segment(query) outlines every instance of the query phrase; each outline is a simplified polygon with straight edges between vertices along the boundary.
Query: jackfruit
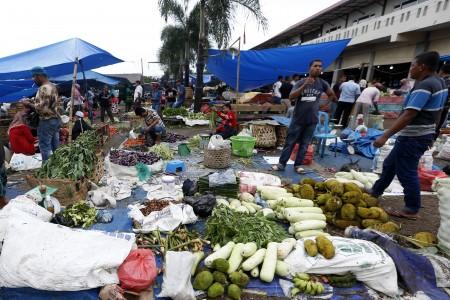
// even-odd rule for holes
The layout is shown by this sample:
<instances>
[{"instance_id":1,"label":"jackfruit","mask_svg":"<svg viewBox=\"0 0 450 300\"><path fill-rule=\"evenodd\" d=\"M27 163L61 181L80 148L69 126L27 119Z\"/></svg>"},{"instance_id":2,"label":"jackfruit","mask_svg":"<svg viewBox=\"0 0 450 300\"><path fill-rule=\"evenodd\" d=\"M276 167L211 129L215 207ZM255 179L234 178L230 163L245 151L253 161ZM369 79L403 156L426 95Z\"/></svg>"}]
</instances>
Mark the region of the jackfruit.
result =
<instances>
[{"instance_id":1,"label":"jackfruit","mask_svg":"<svg viewBox=\"0 0 450 300\"><path fill-rule=\"evenodd\" d=\"M337 197L333 197L329 199L328 199L325 205L325 211L330 212L335 212L342 207L342 201Z\"/></svg>"},{"instance_id":2,"label":"jackfruit","mask_svg":"<svg viewBox=\"0 0 450 300\"><path fill-rule=\"evenodd\" d=\"M332 179L333 180L327 180L325 183L326 187L331 193L335 195L340 196L344 193L344 189L343 184L336 180Z\"/></svg>"},{"instance_id":3,"label":"jackfruit","mask_svg":"<svg viewBox=\"0 0 450 300\"><path fill-rule=\"evenodd\" d=\"M213 284L208 288L208 297L210 298L214 298L222 296L224 293L224 289L223 285L217 282Z\"/></svg>"},{"instance_id":4,"label":"jackfruit","mask_svg":"<svg viewBox=\"0 0 450 300\"><path fill-rule=\"evenodd\" d=\"M212 265L212 269L214 269L221 272L225 273L227 272L229 268L229 264L228 260L220 258L214 260Z\"/></svg>"},{"instance_id":5,"label":"jackfruit","mask_svg":"<svg viewBox=\"0 0 450 300\"><path fill-rule=\"evenodd\" d=\"M314 190L312 186L308 184L302 184L300 188L300 195L302 199L307 199L314 200Z\"/></svg>"},{"instance_id":6,"label":"jackfruit","mask_svg":"<svg viewBox=\"0 0 450 300\"><path fill-rule=\"evenodd\" d=\"M350 182L351 183L345 183L343 184L344 188L344 193L350 192L352 191L357 192L362 194L362 192L360 188L354 183Z\"/></svg>"},{"instance_id":7,"label":"jackfruit","mask_svg":"<svg viewBox=\"0 0 450 300\"><path fill-rule=\"evenodd\" d=\"M419 232L410 237L415 240L417 241L414 241L420 245L420 246L425 247L429 247L434 245L437 244L437 238L433 233L429 232Z\"/></svg>"},{"instance_id":8,"label":"jackfruit","mask_svg":"<svg viewBox=\"0 0 450 300\"><path fill-rule=\"evenodd\" d=\"M237 285L242 288L245 288L248 284L249 282L249 278L245 273L241 272L234 272L229 275L229 277L231 282Z\"/></svg>"},{"instance_id":9,"label":"jackfruit","mask_svg":"<svg viewBox=\"0 0 450 300\"><path fill-rule=\"evenodd\" d=\"M214 271L213 273L213 277L215 282L218 282L222 284L226 284L227 282L227 276L223 273L219 271Z\"/></svg>"},{"instance_id":10,"label":"jackfruit","mask_svg":"<svg viewBox=\"0 0 450 300\"><path fill-rule=\"evenodd\" d=\"M374 224L376 225L369 227L371 228L378 231L385 233L395 233L399 231L400 231L400 226L395 223L391 221L381 224Z\"/></svg>"},{"instance_id":11,"label":"jackfruit","mask_svg":"<svg viewBox=\"0 0 450 300\"><path fill-rule=\"evenodd\" d=\"M362 193L359 191L360 192L354 191L350 191L343 194L342 199L343 203L346 203L357 204L361 201L362 197Z\"/></svg>"},{"instance_id":12,"label":"jackfruit","mask_svg":"<svg viewBox=\"0 0 450 300\"><path fill-rule=\"evenodd\" d=\"M361 223L362 227L366 228L371 227L377 224L383 224L383 222L379 220L373 219L364 219L366 220L362 220Z\"/></svg>"},{"instance_id":13,"label":"jackfruit","mask_svg":"<svg viewBox=\"0 0 450 300\"><path fill-rule=\"evenodd\" d=\"M325 212L326 220L327 223L332 224L334 219L336 215L336 213L334 212ZM323 208L322 210L324 210Z\"/></svg>"},{"instance_id":14,"label":"jackfruit","mask_svg":"<svg viewBox=\"0 0 450 300\"><path fill-rule=\"evenodd\" d=\"M352 204L348 203L343 205L340 211L340 215L343 220L352 220L355 218L356 214L356 207Z\"/></svg>"},{"instance_id":15,"label":"jackfruit","mask_svg":"<svg viewBox=\"0 0 450 300\"><path fill-rule=\"evenodd\" d=\"M356 205L357 207L361 207L366 208L368 207L367 203L363 200L360 200Z\"/></svg>"},{"instance_id":16,"label":"jackfruit","mask_svg":"<svg viewBox=\"0 0 450 300\"><path fill-rule=\"evenodd\" d=\"M197 290L201 290L206 291L212 284L214 280L213 275L208 271L203 271L196 275L196 276L193 283L193 288Z\"/></svg>"},{"instance_id":17,"label":"jackfruit","mask_svg":"<svg viewBox=\"0 0 450 300\"><path fill-rule=\"evenodd\" d=\"M296 193L300 192L301 185L297 184L293 184L290 186L293 192Z\"/></svg>"},{"instance_id":18,"label":"jackfruit","mask_svg":"<svg viewBox=\"0 0 450 300\"><path fill-rule=\"evenodd\" d=\"M327 200L333 197L331 194L321 194L323 195L319 195L316 199L318 205L322 205L326 204Z\"/></svg>"},{"instance_id":19,"label":"jackfruit","mask_svg":"<svg viewBox=\"0 0 450 300\"><path fill-rule=\"evenodd\" d=\"M305 178L301 180L301 184L308 184L312 186L313 187L315 187L316 181L310 178Z\"/></svg>"},{"instance_id":20,"label":"jackfruit","mask_svg":"<svg viewBox=\"0 0 450 300\"><path fill-rule=\"evenodd\" d=\"M375 219L379 218L380 215L378 211L371 208L358 207L357 210L357 212L358 216L364 219Z\"/></svg>"},{"instance_id":21,"label":"jackfruit","mask_svg":"<svg viewBox=\"0 0 450 300\"><path fill-rule=\"evenodd\" d=\"M327 191L326 190L326 184L323 182L317 182L314 186L315 190L323 192Z\"/></svg>"},{"instance_id":22,"label":"jackfruit","mask_svg":"<svg viewBox=\"0 0 450 300\"><path fill-rule=\"evenodd\" d=\"M362 198L362 200L366 203L368 207L374 207L378 205L378 199L366 193L363 193Z\"/></svg>"},{"instance_id":23,"label":"jackfruit","mask_svg":"<svg viewBox=\"0 0 450 300\"><path fill-rule=\"evenodd\" d=\"M379 207L371 207L370 209L379 213L379 216L376 218L379 220L383 223L385 223L389 221L389 216L383 208Z\"/></svg>"},{"instance_id":24,"label":"jackfruit","mask_svg":"<svg viewBox=\"0 0 450 300\"><path fill-rule=\"evenodd\" d=\"M235 284L230 284L228 287L227 292L227 296L233 300L241 300L241 290L239 286Z\"/></svg>"},{"instance_id":25,"label":"jackfruit","mask_svg":"<svg viewBox=\"0 0 450 300\"><path fill-rule=\"evenodd\" d=\"M320 235L315 238L316 242L319 253L325 257L326 259L330 259L334 257L335 255L335 250L334 246L330 240L324 236L322 235Z\"/></svg>"},{"instance_id":26,"label":"jackfruit","mask_svg":"<svg viewBox=\"0 0 450 300\"><path fill-rule=\"evenodd\" d=\"M304 247L306 251L309 256L314 257L317 255L318 251L318 249L316 243L312 240L309 239L304 241Z\"/></svg>"},{"instance_id":27,"label":"jackfruit","mask_svg":"<svg viewBox=\"0 0 450 300\"><path fill-rule=\"evenodd\" d=\"M335 219L334 222L335 226L336 226L341 229L345 229L350 226L355 226L359 227L360 226L360 222L355 220L349 220Z\"/></svg>"}]
</instances>

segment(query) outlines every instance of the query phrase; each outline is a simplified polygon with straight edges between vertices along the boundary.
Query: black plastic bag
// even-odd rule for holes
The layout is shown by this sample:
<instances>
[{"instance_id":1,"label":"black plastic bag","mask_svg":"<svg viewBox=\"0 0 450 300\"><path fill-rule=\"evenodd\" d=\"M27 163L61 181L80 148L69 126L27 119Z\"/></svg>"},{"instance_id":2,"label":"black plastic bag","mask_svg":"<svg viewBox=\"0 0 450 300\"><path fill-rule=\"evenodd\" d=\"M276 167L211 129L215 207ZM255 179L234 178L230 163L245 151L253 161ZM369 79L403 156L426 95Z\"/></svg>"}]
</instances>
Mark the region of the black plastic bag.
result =
<instances>
[{"instance_id":1,"label":"black plastic bag","mask_svg":"<svg viewBox=\"0 0 450 300\"><path fill-rule=\"evenodd\" d=\"M194 196L195 192L196 194L197 188L198 188L196 183L193 181L189 179L186 179L183 183L182 189L184 197L185 196Z\"/></svg>"},{"instance_id":2,"label":"black plastic bag","mask_svg":"<svg viewBox=\"0 0 450 300\"><path fill-rule=\"evenodd\" d=\"M185 203L191 205L196 215L205 218L211 215L212 211L216 204L216 199L214 195L209 193L207 193L207 194L199 196L185 197L184 200Z\"/></svg>"}]
</instances>

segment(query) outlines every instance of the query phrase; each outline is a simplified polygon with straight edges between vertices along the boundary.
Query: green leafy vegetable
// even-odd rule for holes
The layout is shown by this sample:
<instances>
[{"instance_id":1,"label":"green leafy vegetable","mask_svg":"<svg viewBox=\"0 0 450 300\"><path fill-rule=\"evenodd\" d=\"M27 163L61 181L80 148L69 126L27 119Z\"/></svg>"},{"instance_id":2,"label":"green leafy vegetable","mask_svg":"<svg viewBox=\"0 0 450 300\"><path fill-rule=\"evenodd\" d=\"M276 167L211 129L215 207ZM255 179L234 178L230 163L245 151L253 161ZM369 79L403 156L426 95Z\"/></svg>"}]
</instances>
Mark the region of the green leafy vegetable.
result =
<instances>
[{"instance_id":1,"label":"green leafy vegetable","mask_svg":"<svg viewBox=\"0 0 450 300\"><path fill-rule=\"evenodd\" d=\"M68 206L62 213L65 220L73 222L74 227L78 227L87 228L91 226L96 222L96 218L97 212L95 208L90 206L85 202L78 202Z\"/></svg>"},{"instance_id":2,"label":"green leafy vegetable","mask_svg":"<svg viewBox=\"0 0 450 300\"><path fill-rule=\"evenodd\" d=\"M156 154L164 160L169 160L173 159L173 153L167 145L162 144L158 144L153 146L148 150Z\"/></svg>"}]
</instances>

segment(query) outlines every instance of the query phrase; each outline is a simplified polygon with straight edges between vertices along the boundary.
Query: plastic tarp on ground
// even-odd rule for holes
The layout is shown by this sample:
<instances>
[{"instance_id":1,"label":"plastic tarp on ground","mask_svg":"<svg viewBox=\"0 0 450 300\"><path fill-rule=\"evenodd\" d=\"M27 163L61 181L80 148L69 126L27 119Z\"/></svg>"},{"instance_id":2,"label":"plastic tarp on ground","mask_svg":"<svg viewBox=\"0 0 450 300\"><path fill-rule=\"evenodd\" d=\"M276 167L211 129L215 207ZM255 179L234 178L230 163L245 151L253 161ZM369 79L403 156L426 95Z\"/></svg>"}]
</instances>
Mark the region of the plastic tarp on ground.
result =
<instances>
[{"instance_id":1,"label":"plastic tarp on ground","mask_svg":"<svg viewBox=\"0 0 450 300\"><path fill-rule=\"evenodd\" d=\"M260 50L240 51L240 72L239 91L243 92L258 88L275 82L279 75L286 76L296 74L305 74L309 72L309 63L315 59L321 59L323 62L323 69L330 65L341 53L346 47L350 40L342 40L317 44ZM238 58L227 51L214 49L210 49L207 66L209 72L210 72L235 89L237 76L237 66Z\"/></svg>"},{"instance_id":2,"label":"plastic tarp on ground","mask_svg":"<svg viewBox=\"0 0 450 300\"><path fill-rule=\"evenodd\" d=\"M377 149L373 146L373 142L380 136L384 133L384 132L373 128L369 128L365 137L361 137L360 133L355 131L349 130L353 133L350 136L355 140L352 144L355 150L355 153L359 154L367 158L372 159L374 158ZM342 142L337 142L337 146L333 143L329 146L330 150L334 150L334 147L337 147L337 151L346 151L346 144Z\"/></svg>"},{"instance_id":3,"label":"plastic tarp on ground","mask_svg":"<svg viewBox=\"0 0 450 300\"><path fill-rule=\"evenodd\" d=\"M30 78L30 71L33 67L38 66L44 67L50 77L55 77L73 73L74 63L77 57L80 62L80 70L89 70L121 62L123 62L108 52L78 38L74 38L42 47L5 57L0 59L0 80L6 80Z\"/></svg>"}]
</instances>

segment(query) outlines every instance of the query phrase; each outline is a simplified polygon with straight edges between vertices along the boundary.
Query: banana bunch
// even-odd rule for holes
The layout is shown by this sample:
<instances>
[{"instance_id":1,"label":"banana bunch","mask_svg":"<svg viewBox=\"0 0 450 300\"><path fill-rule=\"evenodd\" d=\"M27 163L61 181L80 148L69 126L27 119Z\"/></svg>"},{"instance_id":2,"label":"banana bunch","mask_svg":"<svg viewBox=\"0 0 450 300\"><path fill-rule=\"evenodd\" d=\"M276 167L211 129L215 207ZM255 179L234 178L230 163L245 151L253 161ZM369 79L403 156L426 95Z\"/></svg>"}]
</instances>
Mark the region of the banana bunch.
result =
<instances>
[{"instance_id":1,"label":"banana bunch","mask_svg":"<svg viewBox=\"0 0 450 300\"><path fill-rule=\"evenodd\" d=\"M322 283L318 281L313 280L308 274L304 273L297 273L294 278L293 281L294 282L294 286L291 290L291 296L292 298L296 297L297 294L302 293L308 294L311 295L317 295L323 293L325 289Z\"/></svg>"}]
</instances>

